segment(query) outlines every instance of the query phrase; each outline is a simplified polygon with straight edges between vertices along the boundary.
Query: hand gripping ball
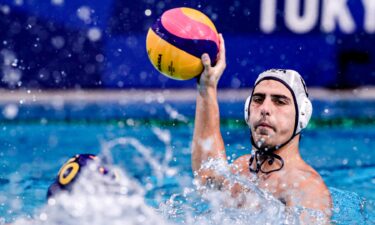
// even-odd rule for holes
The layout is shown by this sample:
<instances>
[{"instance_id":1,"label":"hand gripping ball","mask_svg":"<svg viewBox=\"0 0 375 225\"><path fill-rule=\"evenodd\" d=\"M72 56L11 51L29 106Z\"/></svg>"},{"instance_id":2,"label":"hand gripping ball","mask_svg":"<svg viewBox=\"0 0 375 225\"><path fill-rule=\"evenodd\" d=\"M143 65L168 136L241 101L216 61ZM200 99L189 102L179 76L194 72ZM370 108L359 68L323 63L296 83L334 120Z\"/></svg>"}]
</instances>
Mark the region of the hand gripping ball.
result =
<instances>
[{"instance_id":1,"label":"hand gripping ball","mask_svg":"<svg viewBox=\"0 0 375 225\"><path fill-rule=\"evenodd\" d=\"M146 46L149 59L155 68L160 72L170 78L178 80L187 80L197 76L203 71L203 66L201 62L201 57L203 53L208 53L212 63L216 62L217 56L219 49L219 36L215 27L211 20L204 14L197 10L189 8L175 8L164 12L148 31L146 42Z\"/></svg>"}]
</instances>

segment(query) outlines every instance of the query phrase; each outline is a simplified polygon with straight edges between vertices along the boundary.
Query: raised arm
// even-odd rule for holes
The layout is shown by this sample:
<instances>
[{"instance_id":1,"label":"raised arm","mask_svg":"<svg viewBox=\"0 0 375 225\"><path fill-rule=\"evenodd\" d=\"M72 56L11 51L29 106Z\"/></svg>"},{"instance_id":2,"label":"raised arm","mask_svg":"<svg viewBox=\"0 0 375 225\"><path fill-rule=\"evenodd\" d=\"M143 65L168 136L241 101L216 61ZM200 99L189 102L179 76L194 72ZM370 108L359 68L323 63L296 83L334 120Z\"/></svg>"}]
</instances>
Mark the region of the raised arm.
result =
<instances>
[{"instance_id":1,"label":"raised arm","mask_svg":"<svg viewBox=\"0 0 375 225\"><path fill-rule=\"evenodd\" d=\"M193 171L198 173L205 181L208 175L209 176L210 171L204 171L200 170L202 164L210 158L217 159L221 159L226 162L224 143L220 131L220 120L219 109L217 99L217 85L220 78L226 67L225 50L224 41L220 33L220 47L218 60L215 66L211 67L211 61L208 54L202 54L202 61L204 69L201 75L198 85L198 91L196 105L195 123L192 147L192 165Z\"/></svg>"}]
</instances>

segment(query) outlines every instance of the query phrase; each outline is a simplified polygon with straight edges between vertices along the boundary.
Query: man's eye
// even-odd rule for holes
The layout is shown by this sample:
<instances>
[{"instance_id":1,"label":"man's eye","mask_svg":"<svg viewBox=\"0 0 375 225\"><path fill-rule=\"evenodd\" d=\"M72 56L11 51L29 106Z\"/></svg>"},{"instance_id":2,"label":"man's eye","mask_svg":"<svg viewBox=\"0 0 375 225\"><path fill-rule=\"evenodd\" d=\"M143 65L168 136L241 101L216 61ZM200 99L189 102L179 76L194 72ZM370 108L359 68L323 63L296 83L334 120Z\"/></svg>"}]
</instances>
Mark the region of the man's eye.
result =
<instances>
[{"instance_id":1,"label":"man's eye","mask_svg":"<svg viewBox=\"0 0 375 225\"><path fill-rule=\"evenodd\" d=\"M260 103L264 100L262 98L258 97L253 97L252 102L259 103Z\"/></svg>"},{"instance_id":2,"label":"man's eye","mask_svg":"<svg viewBox=\"0 0 375 225\"><path fill-rule=\"evenodd\" d=\"M280 99L276 99L275 102L277 105L285 105L288 103L285 101Z\"/></svg>"}]
</instances>

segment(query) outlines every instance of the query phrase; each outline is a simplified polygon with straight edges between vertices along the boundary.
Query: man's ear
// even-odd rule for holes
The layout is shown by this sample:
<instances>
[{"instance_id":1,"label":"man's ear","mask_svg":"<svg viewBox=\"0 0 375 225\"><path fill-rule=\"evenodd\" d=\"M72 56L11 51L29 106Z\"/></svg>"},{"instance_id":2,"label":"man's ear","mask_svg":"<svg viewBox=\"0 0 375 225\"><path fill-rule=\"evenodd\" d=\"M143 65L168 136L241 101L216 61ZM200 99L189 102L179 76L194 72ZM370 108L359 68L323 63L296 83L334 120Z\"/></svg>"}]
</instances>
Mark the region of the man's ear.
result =
<instances>
[{"instance_id":1,"label":"man's ear","mask_svg":"<svg viewBox=\"0 0 375 225\"><path fill-rule=\"evenodd\" d=\"M245 102L244 109L244 117L245 121L248 125L250 128L250 120L249 122L250 114L250 107L249 109L251 99L251 95L249 96L248 96Z\"/></svg>"}]
</instances>

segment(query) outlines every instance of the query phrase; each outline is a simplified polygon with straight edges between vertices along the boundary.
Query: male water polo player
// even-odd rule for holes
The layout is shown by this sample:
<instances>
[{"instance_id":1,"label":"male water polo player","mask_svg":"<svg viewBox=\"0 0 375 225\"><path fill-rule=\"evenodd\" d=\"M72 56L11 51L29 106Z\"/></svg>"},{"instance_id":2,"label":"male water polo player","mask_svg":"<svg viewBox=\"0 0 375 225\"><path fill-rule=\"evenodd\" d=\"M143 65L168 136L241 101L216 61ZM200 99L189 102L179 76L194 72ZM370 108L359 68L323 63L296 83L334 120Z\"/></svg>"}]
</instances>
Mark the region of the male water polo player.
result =
<instances>
[{"instance_id":1,"label":"male water polo player","mask_svg":"<svg viewBox=\"0 0 375 225\"><path fill-rule=\"evenodd\" d=\"M68 160L60 169L57 176L55 181L49 186L47 193L47 198L54 196L62 191L71 191L74 183L78 178L84 168L91 163L95 161L98 163L99 159L96 155L90 154L78 154ZM97 164L97 172L104 175L108 175L108 170L103 166Z\"/></svg>"},{"instance_id":2,"label":"male water polo player","mask_svg":"<svg viewBox=\"0 0 375 225\"><path fill-rule=\"evenodd\" d=\"M49 187L47 193L47 199L49 200L54 199L60 194L64 192L71 192L74 188L74 186L80 178L84 170L89 169L92 174L96 172L101 176L102 175L112 178L116 178L116 174L111 172L101 165L101 161L96 155L92 154L77 154L71 158L63 164L58 173L53 183ZM13 224L38 224L39 219L24 219L26 220L21 219ZM64 212L64 208L56 208L62 213ZM47 222L41 222L40 224L49 224L47 220ZM64 218L68 219L68 215L64 214ZM88 168L89 165L93 165L93 167ZM57 224L65 224L60 222ZM50 224L56 224L55 222ZM11 225L10 223L6 225Z\"/></svg>"},{"instance_id":3,"label":"male water polo player","mask_svg":"<svg viewBox=\"0 0 375 225\"><path fill-rule=\"evenodd\" d=\"M307 126L312 112L312 108L303 79L295 70L269 70L260 74L255 83L252 93L247 100L245 106L245 118L251 130L252 153L236 159L231 167L232 172L250 178L257 176L258 187L271 193L288 207L302 207L322 212L327 222L331 215L331 199L329 191L318 173L301 158L299 151L300 132ZM202 165L209 160L219 160L228 166L223 138L220 132L220 119L217 98L217 84L226 67L224 39L220 35L221 43L219 57L216 65L212 67L209 56L205 53L202 57L204 69L199 79L196 106L195 126L192 147L192 167L199 181L204 184L214 184L218 187L229 187L233 198L247 191L240 185L227 185L226 179L212 168L206 169ZM246 203L251 203L251 199L246 199ZM301 215L302 220L306 215Z\"/></svg>"}]
</instances>

